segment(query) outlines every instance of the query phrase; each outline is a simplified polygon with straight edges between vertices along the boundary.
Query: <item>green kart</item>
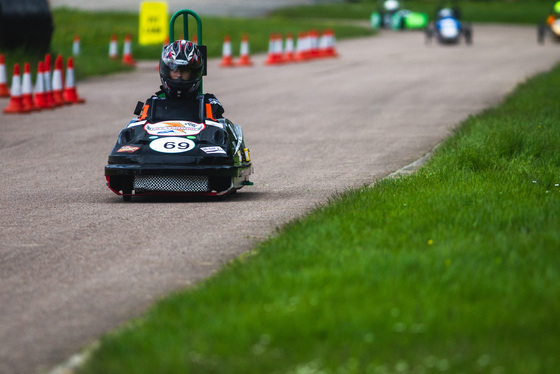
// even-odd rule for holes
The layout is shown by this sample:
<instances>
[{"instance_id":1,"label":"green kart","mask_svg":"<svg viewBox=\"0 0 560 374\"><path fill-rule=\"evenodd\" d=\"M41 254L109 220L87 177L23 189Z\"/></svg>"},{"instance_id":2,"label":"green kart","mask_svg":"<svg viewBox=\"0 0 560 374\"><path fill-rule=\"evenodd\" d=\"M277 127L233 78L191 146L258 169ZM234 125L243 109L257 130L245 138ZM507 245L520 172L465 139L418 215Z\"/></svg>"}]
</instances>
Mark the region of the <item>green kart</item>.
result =
<instances>
[{"instance_id":1,"label":"green kart","mask_svg":"<svg viewBox=\"0 0 560 374\"><path fill-rule=\"evenodd\" d=\"M381 28L396 30L419 29L423 29L427 27L429 18L427 14L404 9L400 9L400 5L397 0L386 0L379 3L378 10L372 13L370 17L370 24L372 29L377 30Z\"/></svg>"}]
</instances>

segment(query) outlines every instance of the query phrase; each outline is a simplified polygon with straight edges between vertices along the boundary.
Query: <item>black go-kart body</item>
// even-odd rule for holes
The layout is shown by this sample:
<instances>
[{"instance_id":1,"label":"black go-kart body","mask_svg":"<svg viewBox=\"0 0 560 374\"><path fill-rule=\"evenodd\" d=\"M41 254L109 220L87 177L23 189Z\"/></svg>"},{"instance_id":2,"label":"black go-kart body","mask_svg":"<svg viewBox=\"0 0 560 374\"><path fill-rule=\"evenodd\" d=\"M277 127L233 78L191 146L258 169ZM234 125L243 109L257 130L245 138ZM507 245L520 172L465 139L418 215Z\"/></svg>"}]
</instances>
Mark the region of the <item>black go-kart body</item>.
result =
<instances>
[{"instance_id":1,"label":"black go-kart body","mask_svg":"<svg viewBox=\"0 0 560 374\"><path fill-rule=\"evenodd\" d=\"M119 134L115 145L109 156L105 171L108 187L126 201L130 201L132 196L149 195L195 195L218 196L234 192L246 185L250 185L249 176L253 170L248 148L245 145L242 128L225 118L214 119L204 103L204 95L199 95L197 101L192 101L188 106L183 102L153 97L144 119L134 118Z\"/></svg>"}]
</instances>

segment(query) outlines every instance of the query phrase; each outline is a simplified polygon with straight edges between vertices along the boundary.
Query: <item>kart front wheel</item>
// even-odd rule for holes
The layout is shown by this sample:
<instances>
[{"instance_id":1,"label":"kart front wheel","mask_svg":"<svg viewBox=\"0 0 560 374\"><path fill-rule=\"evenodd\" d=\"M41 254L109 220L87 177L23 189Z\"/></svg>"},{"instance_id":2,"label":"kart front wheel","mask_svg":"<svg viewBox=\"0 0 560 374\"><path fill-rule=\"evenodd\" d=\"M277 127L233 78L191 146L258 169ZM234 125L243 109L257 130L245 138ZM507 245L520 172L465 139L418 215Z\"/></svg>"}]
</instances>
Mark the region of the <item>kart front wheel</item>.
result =
<instances>
[{"instance_id":1,"label":"kart front wheel","mask_svg":"<svg viewBox=\"0 0 560 374\"><path fill-rule=\"evenodd\" d=\"M425 30L425 43L427 44L431 44L431 42L433 35L433 29L430 24Z\"/></svg>"},{"instance_id":2,"label":"kart front wheel","mask_svg":"<svg viewBox=\"0 0 560 374\"><path fill-rule=\"evenodd\" d=\"M398 26L398 30L401 31L405 30L406 28L406 19L403 15L400 20Z\"/></svg>"},{"instance_id":3,"label":"kart front wheel","mask_svg":"<svg viewBox=\"0 0 560 374\"><path fill-rule=\"evenodd\" d=\"M545 35L546 31L546 26L542 24L539 24L537 30L538 43L540 44L544 44Z\"/></svg>"},{"instance_id":4,"label":"kart front wheel","mask_svg":"<svg viewBox=\"0 0 560 374\"><path fill-rule=\"evenodd\" d=\"M125 202L129 202L132 200L133 180L132 178L126 178L123 185L122 192L123 201Z\"/></svg>"},{"instance_id":5,"label":"kart front wheel","mask_svg":"<svg viewBox=\"0 0 560 374\"><path fill-rule=\"evenodd\" d=\"M467 45L471 45L472 43L472 29L470 25L468 25L465 27L464 38L465 36L465 41Z\"/></svg>"}]
</instances>

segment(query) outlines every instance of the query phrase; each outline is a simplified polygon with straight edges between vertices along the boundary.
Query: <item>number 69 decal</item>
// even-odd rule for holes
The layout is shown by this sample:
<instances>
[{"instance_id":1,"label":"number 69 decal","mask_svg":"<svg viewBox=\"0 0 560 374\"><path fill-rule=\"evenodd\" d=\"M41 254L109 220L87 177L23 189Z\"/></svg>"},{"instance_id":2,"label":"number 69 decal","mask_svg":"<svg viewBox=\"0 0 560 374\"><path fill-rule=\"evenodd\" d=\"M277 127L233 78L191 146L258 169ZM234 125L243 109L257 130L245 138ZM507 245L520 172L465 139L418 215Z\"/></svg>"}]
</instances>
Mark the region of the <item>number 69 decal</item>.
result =
<instances>
[{"instance_id":1,"label":"number 69 decal","mask_svg":"<svg viewBox=\"0 0 560 374\"><path fill-rule=\"evenodd\" d=\"M157 139L151 142L149 146L155 151L165 153L177 153L186 152L192 150L195 146L194 142L189 139L178 137L168 137Z\"/></svg>"}]
</instances>

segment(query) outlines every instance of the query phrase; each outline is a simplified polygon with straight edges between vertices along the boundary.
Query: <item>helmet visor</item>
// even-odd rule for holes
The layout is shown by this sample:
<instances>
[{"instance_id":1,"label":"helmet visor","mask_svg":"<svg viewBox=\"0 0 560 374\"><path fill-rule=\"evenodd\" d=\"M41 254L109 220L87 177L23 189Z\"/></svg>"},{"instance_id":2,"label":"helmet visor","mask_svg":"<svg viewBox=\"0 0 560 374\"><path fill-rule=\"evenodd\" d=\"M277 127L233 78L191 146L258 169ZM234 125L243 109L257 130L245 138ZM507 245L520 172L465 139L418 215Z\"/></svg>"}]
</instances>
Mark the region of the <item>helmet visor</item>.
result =
<instances>
[{"instance_id":1,"label":"helmet visor","mask_svg":"<svg viewBox=\"0 0 560 374\"><path fill-rule=\"evenodd\" d=\"M178 66L174 69L170 69L169 73L170 77L170 79L174 80L178 80L179 79L185 81L189 81L195 78L193 72L189 67L183 66Z\"/></svg>"}]
</instances>

